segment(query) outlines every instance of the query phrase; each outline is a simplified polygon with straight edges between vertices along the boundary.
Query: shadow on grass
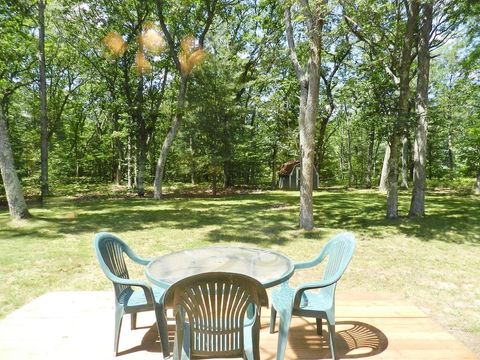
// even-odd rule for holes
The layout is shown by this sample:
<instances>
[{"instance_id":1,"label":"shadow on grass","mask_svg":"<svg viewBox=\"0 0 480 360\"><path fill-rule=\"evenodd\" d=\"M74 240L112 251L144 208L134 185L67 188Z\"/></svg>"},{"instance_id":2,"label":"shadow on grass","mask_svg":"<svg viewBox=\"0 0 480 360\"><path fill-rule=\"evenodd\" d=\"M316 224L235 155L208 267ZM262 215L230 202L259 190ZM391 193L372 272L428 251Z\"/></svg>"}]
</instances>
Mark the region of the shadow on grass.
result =
<instances>
[{"instance_id":1,"label":"shadow on grass","mask_svg":"<svg viewBox=\"0 0 480 360\"><path fill-rule=\"evenodd\" d=\"M35 216L27 226L0 226L0 240L26 236L33 239L46 240L67 234L71 235L102 230L120 232L150 229L175 229L182 230L206 228L205 240L213 243L222 242L242 242L263 245L281 245L293 240L287 237L286 232L297 229L298 213L298 192L268 192L262 193L234 195L218 198L169 199L157 201L151 199L75 200L52 201L40 209L32 209ZM395 233L413 236L425 241L434 240L456 243L480 244L480 203L478 199L441 194L429 194L426 201L427 217L420 219L400 218L394 221L385 219L385 196L373 191L319 191L314 194L316 231L302 235L308 238L318 236L319 229L342 229L375 236L384 236ZM399 213L407 214L410 194L401 193L399 199ZM0 224L6 220L0 218Z\"/></svg>"}]
</instances>

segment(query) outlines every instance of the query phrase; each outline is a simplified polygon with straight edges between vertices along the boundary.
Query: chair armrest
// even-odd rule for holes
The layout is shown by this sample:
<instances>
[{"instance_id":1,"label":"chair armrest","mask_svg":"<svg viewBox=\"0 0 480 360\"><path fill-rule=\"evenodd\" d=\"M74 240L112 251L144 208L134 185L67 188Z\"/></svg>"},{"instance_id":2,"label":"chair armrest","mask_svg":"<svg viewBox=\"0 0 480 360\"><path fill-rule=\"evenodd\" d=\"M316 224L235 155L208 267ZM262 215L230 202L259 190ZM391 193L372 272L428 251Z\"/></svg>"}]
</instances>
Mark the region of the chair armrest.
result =
<instances>
[{"instance_id":1,"label":"chair armrest","mask_svg":"<svg viewBox=\"0 0 480 360\"><path fill-rule=\"evenodd\" d=\"M133 250L129 249L125 249L125 252L130 259L135 262L141 265L147 266L153 259L145 258L142 257L137 255Z\"/></svg>"},{"instance_id":2,"label":"chair armrest","mask_svg":"<svg viewBox=\"0 0 480 360\"><path fill-rule=\"evenodd\" d=\"M334 284L338 281L338 278L335 278L335 279L327 281L311 282L303 284L299 286L295 289L295 295L293 299L293 307L298 307L300 306L301 298L303 294L306 290L317 289L324 288Z\"/></svg>"},{"instance_id":3,"label":"chair armrest","mask_svg":"<svg viewBox=\"0 0 480 360\"><path fill-rule=\"evenodd\" d=\"M111 281L118 284L134 287L139 287L143 290L148 304L153 304L156 302L155 301L152 288L147 282L140 280L127 279L121 278L113 274L109 274L108 276Z\"/></svg>"},{"instance_id":4,"label":"chair armrest","mask_svg":"<svg viewBox=\"0 0 480 360\"><path fill-rule=\"evenodd\" d=\"M325 248L323 248L320 254L314 258L308 261L294 263L294 268L295 270L302 269L310 268L315 266L319 264L325 259L326 255L326 253Z\"/></svg>"}]
</instances>

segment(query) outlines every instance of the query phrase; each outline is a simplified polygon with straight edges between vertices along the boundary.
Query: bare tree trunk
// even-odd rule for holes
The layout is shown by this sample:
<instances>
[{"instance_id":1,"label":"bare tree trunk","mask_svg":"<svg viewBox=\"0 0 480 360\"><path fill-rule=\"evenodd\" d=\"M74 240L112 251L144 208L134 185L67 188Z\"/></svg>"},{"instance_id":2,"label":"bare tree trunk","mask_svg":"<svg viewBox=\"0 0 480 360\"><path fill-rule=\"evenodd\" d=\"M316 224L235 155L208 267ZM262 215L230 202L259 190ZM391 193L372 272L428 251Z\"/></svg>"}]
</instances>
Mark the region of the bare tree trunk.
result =
<instances>
[{"instance_id":1,"label":"bare tree trunk","mask_svg":"<svg viewBox=\"0 0 480 360\"><path fill-rule=\"evenodd\" d=\"M147 138L144 115L143 112L144 99L143 94L144 83L144 79L143 75L140 75L137 87L136 97L136 101L135 118L137 125L137 173L136 178L137 196L143 197L145 193L145 188L144 184L145 178L145 170L146 156Z\"/></svg>"},{"instance_id":2,"label":"bare tree trunk","mask_svg":"<svg viewBox=\"0 0 480 360\"><path fill-rule=\"evenodd\" d=\"M193 144L193 138L191 134L190 133L189 139L190 151L191 161L190 168L191 184L194 185L196 184L196 164L194 155L195 155Z\"/></svg>"},{"instance_id":3,"label":"bare tree trunk","mask_svg":"<svg viewBox=\"0 0 480 360\"><path fill-rule=\"evenodd\" d=\"M407 21L402 52L399 77L400 81L399 85L400 91L398 106L398 116L395 122L393 131L390 138L390 157L388 165L388 179L387 196L386 217L390 219L396 219L398 216L398 161L400 138L405 129L408 122L409 108L409 86L410 78L411 56L414 37L414 32L418 14L418 4L416 0L409 0L407 6L408 6L407 13L408 18Z\"/></svg>"},{"instance_id":4,"label":"bare tree trunk","mask_svg":"<svg viewBox=\"0 0 480 360\"><path fill-rule=\"evenodd\" d=\"M369 142L368 146L367 163L366 185L367 189L372 187L372 177L374 165L374 149L375 135L375 131L374 127L372 127L369 132Z\"/></svg>"},{"instance_id":5,"label":"bare tree trunk","mask_svg":"<svg viewBox=\"0 0 480 360\"><path fill-rule=\"evenodd\" d=\"M454 160L453 141L453 137L451 131L449 131L448 138L447 147L448 145L448 166L451 174L453 173L455 161Z\"/></svg>"},{"instance_id":6,"label":"bare tree trunk","mask_svg":"<svg viewBox=\"0 0 480 360\"><path fill-rule=\"evenodd\" d=\"M318 109L320 77L322 31L323 27L327 1L320 1L310 5L307 0L302 0L300 3L300 8L305 19L306 31L309 41L309 60L306 71L303 70L298 60L291 21L291 10L289 6L285 9L285 23L288 46L290 50L290 57L295 70L296 76L301 88L299 122L299 132L301 156L300 205L299 226L306 230L310 230L314 228L313 209L313 183L315 152L315 133L316 119L318 115Z\"/></svg>"},{"instance_id":7,"label":"bare tree trunk","mask_svg":"<svg viewBox=\"0 0 480 360\"><path fill-rule=\"evenodd\" d=\"M22 219L30 217L23 194L20 182L15 169L11 145L8 136L5 118L4 117L3 110L0 105L0 170L6 194L10 215L13 219Z\"/></svg>"},{"instance_id":8,"label":"bare tree trunk","mask_svg":"<svg viewBox=\"0 0 480 360\"><path fill-rule=\"evenodd\" d=\"M215 196L217 195L217 171L216 167L213 167L212 182L212 195Z\"/></svg>"},{"instance_id":9,"label":"bare tree trunk","mask_svg":"<svg viewBox=\"0 0 480 360\"><path fill-rule=\"evenodd\" d=\"M38 12L39 34L38 42L39 60L39 86L40 108L40 132L41 154L41 175L40 179L41 191L41 197L42 201L49 193L48 172L48 131L47 108L46 78L45 57L45 25L44 12L46 5L44 0L38 0Z\"/></svg>"},{"instance_id":10,"label":"bare tree trunk","mask_svg":"<svg viewBox=\"0 0 480 360\"><path fill-rule=\"evenodd\" d=\"M346 128L347 134L347 140L348 160L348 188L352 188L352 180L353 172L352 159L351 138L350 124L348 118L349 117L346 118L347 130ZM344 112L347 114L347 111Z\"/></svg>"},{"instance_id":11,"label":"bare tree trunk","mask_svg":"<svg viewBox=\"0 0 480 360\"><path fill-rule=\"evenodd\" d=\"M412 195L409 213L409 217L423 217L425 213L426 164L427 142L428 106L428 97L429 69L430 63L429 38L432 26L433 10L433 4L427 1L421 4L422 14L422 21L420 29L418 49L418 69L416 103L417 125L415 133L414 148L414 170Z\"/></svg>"},{"instance_id":12,"label":"bare tree trunk","mask_svg":"<svg viewBox=\"0 0 480 360\"><path fill-rule=\"evenodd\" d=\"M317 168L319 172L320 172L323 167L324 156L325 152L325 140L326 130L330 116L328 117L322 117L317 144L317 159L318 157Z\"/></svg>"},{"instance_id":13,"label":"bare tree trunk","mask_svg":"<svg viewBox=\"0 0 480 360\"><path fill-rule=\"evenodd\" d=\"M182 75L180 77L180 85L179 92L177 100L177 104L176 113L174 119L170 128L164 140L160 154L160 156L157 162L154 184L154 199L162 199L162 189L164 172L167 156L176 135L182 122L185 105L186 92L187 82L187 77Z\"/></svg>"},{"instance_id":14,"label":"bare tree trunk","mask_svg":"<svg viewBox=\"0 0 480 360\"><path fill-rule=\"evenodd\" d=\"M127 185L128 189L131 189L132 187L132 176L131 171L132 167L131 160L131 139L130 135L128 135L127 150Z\"/></svg>"},{"instance_id":15,"label":"bare tree trunk","mask_svg":"<svg viewBox=\"0 0 480 360\"><path fill-rule=\"evenodd\" d=\"M382 168L380 181L379 186L379 191L384 192L388 191L387 190L387 185L388 169L388 165L390 157L390 146L388 142L386 143L384 157Z\"/></svg>"},{"instance_id":16,"label":"bare tree trunk","mask_svg":"<svg viewBox=\"0 0 480 360\"><path fill-rule=\"evenodd\" d=\"M271 162L272 166L271 181L271 188L272 190L275 189L276 185L277 178L276 176L277 172L276 167L277 169L277 163L276 165L277 159L277 154L278 148L277 150L277 145L275 142L272 154L272 158Z\"/></svg>"},{"instance_id":17,"label":"bare tree trunk","mask_svg":"<svg viewBox=\"0 0 480 360\"><path fill-rule=\"evenodd\" d=\"M480 169L477 173L477 177L476 184L475 193L476 195L480 195Z\"/></svg>"},{"instance_id":18,"label":"bare tree trunk","mask_svg":"<svg viewBox=\"0 0 480 360\"><path fill-rule=\"evenodd\" d=\"M404 133L401 138L402 147L401 158L401 188L404 189L408 189L408 139L407 137Z\"/></svg>"}]
</instances>

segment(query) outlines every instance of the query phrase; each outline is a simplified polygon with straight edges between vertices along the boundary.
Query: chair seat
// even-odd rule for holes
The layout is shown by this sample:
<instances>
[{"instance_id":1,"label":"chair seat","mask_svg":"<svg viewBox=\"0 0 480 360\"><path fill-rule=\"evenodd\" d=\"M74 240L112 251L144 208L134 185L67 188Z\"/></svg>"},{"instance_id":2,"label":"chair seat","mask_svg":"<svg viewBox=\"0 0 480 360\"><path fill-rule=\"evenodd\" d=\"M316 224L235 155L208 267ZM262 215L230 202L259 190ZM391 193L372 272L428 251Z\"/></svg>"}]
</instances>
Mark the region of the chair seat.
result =
<instances>
[{"instance_id":1,"label":"chair seat","mask_svg":"<svg viewBox=\"0 0 480 360\"><path fill-rule=\"evenodd\" d=\"M126 299L125 306L130 308L135 307L141 307L148 304L146 300L144 290L139 289L132 292ZM152 288L154 296L156 303L161 304L163 303L163 298L165 291L164 289L157 287Z\"/></svg>"},{"instance_id":2,"label":"chair seat","mask_svg":"<svg viewBox=\"0 0 480 360\"><path fill-rule=\"evenodd\" d=\"M304 311L329 311L333 306L333 298L324 291L307 290L302 295L300 306L297 310ZM272 295L272 302L276 310L279 311L290 309L295 295L295 288L290 287L288 283L283 283L281 286L273 290Z\"/></svg>"}]
</instances>

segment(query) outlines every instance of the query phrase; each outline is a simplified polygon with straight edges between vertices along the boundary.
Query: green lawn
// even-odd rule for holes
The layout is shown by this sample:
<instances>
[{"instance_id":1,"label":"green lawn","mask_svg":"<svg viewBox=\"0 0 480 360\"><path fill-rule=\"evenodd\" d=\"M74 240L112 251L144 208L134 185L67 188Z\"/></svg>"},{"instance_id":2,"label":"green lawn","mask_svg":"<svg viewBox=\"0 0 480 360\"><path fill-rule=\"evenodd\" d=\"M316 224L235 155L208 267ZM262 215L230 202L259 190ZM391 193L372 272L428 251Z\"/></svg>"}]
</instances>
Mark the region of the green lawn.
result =
<instances>
[{"instance_id":1,"label":"green lawn","mask_svg":"<svg viewBox=\"0 0 480 360\"><path fill-rule=\"evenodd\" d=\"M354 258L338 290L379 291L401 294L417 305L464 341L470 348L480 355L480 201L479 197L431 193L427 199L427 217L422 220L401 219L396 221L384 220L385 196L374 191L320 191L315 193L315 219L317 228L310 233L297 230L298 204L298 193L277 191L215 198L207 197L171 198L158 202L151 199L95 197L85 198L50 198L45 207L32 207L33 220L10 222L5 208L0 212L0 318L35 297L48 291L64 289L109 289L110 285L102 275L94 257L92 245L93 233L100 231L114 232L124 239L141 255L150 257L185 248L218 244L257 246L278 250L297 260L303 260L317 254L330 236L342 230L348 230L356 233L358 244ZM317 278L319 269L305 271L293 278L296 282ZM405 214L409 204L409 195L405 193L400 196L401 213ZM136 269L136 274L142 277L142 269Z\"/></svg>"}]
</instances>

